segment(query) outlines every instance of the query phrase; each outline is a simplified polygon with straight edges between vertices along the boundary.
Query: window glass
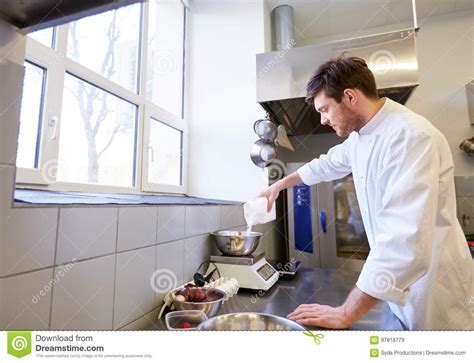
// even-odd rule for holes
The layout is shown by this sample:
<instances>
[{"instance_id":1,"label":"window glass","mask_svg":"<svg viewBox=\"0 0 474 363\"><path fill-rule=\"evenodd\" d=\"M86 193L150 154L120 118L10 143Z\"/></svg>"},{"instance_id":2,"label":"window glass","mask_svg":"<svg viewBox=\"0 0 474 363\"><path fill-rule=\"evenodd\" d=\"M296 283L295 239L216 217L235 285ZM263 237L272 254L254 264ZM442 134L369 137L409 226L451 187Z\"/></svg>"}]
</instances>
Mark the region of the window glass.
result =
<instances>
[{"instance_id":1,"label":"window glass","mask_svg":"<svg viewBox=\"0 0 474 363\"><path fill-rule=\"evenodd\" d=\"M29 37L39 42L48 47L53 47L54 41L54 37L55 33L54 28L49 28L47 29L41 30L28 34Z\"/></svg>"},{"instance_id":2,"label":"window glass","mask_svg":"<svg viewBox=\"0 0 474 363\"><path fill-rule=\"evenodd\" d=\"M182 131L178 130L167 125L152 118L150 128L148 171L148 182L151 183L181 186L182 172Z\"/></svg>"},{"instance_id":3,"label":"window glass","mask_svg":"<svg viewBox=\"0 0 474 363\"><path fill-rule=\"evenodd\" d=\"M37 168L39 160L39 150L41 135L41 125L44 96L44 88L46 71L42 68L29 62L25 62L25 73L22 98L18 147L16 166L24 168Z\"/></svg>"},{"instance_id":4,"label":"window glass","mask_svg":"<svg viewBox=\"0 0 474 363\"><path fill-rule=\"evenodd\" d=\"M65 87L62 108L58 167L58 180L79 183L89 183L132 187L135 183L135 165L137 110L136 106L71 75L66 74Z\"/></svg>"},{"instance_id":5,"label":"window glass","mask_svg":"<svg viewBox=\"0 0 474 363\"><path fill-rule=\"evenodd\" d=\"M138 69L140 30L140 4L135 4L120 9L84 18L69 24L67 55L82 65L119 84L136 93L138 85Z\"/></svg>"},{"instance_id":6,"label":"window glass","mask_svg":"<svg viewBox=\"0 0 474 363\"><path fill-rule=\"evenodd\" d=\"M182 118L183 65L184 55L183 49L184 41L184 7L180 1L163 1L151 0L149 5L148 60L147 83L146 91L148 100L169 112L181 118Z\"/></svg>"}]
</instances>

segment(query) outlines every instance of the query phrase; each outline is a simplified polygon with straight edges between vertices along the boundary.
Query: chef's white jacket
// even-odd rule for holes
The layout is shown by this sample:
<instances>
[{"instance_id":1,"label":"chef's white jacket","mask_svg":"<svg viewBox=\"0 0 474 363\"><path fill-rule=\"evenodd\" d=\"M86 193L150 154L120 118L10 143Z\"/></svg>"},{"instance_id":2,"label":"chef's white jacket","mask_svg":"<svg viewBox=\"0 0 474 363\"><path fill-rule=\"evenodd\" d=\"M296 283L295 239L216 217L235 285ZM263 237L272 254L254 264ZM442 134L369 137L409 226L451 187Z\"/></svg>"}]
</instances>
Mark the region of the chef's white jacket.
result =
<instances>
[{"instance_id":1,"label":"chef's white jacket","mask_svg":"<svg viewBox=\"0 0 474 363\"><path fill-rule=\"evenodd\" d=\"M359 205L371 250L356 284L359 289L369 295L388 302L392 311L409 330L430 330L473 329L474 294L473 289L473 263L465 237L456 216L456 204L452 155L446 139L429 121L405 107L389 99L384 99L384 105L374 117L357 132L352 132L344 142L330 149L327 155L322 155L298 169L298 173L304 183L310 185L342 178L352 172Z\"/></svg>"}]
</instances>

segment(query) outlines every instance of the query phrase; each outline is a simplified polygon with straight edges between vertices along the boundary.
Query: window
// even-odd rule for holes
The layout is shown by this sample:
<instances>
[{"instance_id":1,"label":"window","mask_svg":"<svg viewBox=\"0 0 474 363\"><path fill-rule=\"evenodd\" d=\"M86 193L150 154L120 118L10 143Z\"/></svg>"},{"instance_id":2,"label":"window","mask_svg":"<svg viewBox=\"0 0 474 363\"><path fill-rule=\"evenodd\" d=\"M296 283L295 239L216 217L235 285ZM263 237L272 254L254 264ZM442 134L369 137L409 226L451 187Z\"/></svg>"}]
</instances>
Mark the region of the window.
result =
<instances>
[{"instance_id":1,"label":"window","mask_svg":"<svg viewBox=\"0 0 474 363\"><path fill-rule=\"evenodd\" d=\"M147 98L156 105L179 117L182 117L183 68L183 47L181 46L184 35L184 12L183 7L176 3L170 2L162 2L152 1L150 4L148 40L148 66L150 71L147 74Z\"/></svg>"},{"instance_id":2,"label":"window","mask_svg":"<svg viewBox=\"0 0 474 363\"><path fill-rule=\"evenodd\" d=\"M119 98L71 75L67 74L65 80L65 89L63 95L59 151L58 176L59 181L102 184L133 187L135 178L135 147L137 106Z\"/></svg>"},{"instance_id":3,"label":"window","mask_svg":"<svg viewBox=\"0 0 474 363\"><path fill-rule=\"evenodd\" d=\"M107 78L137 93L138 81L138 68L140 28L140 5L135 5L121 8L117 10L85 18L70 24L68 31L67 54L73 60Z\"/></svg>"},{"instance_id":4,"label":"window","mask_svg":"<svg viewBox=\"0 0 474 363\"><path fill-rule=\"evenodd\" d=\"M148 179L151 183L171 185L179 186L181 184L182 168L181 162L182 142L182 132L152 118L149 136L149 148L151 155L148 165Z\"/></svg>"},{"instance_id":5,"label":"window","mask_svg":"<svg viewBox=\"0 0 474 363\"><path fill-rule=\"evenodd\" d=\"M187 128L183 112L183 97L186 9L181 1L150 0L146 3L132 5L79 20L57 28L44 30L30 34L27 42L25 82L22 107L17 162L17 185L52 190L75 190L117 192L162 192L185 193L186 177L183 166L186 158Z\"/></svg>"},{"instance_id":6,"label":"window","mask_svg":"<svg viewBox=\"0 0 474 363\"><path fill-rule=\"evenodd\" d=\"M42 108L44 96L44 88L46 73L43 68L27 61L25 64L25 75L21 108L21 112L18 151L16 165L20 167L33 169L38 167L39 149L41 136L40 135L42 115Z\"/></svg>"}]
</instances>

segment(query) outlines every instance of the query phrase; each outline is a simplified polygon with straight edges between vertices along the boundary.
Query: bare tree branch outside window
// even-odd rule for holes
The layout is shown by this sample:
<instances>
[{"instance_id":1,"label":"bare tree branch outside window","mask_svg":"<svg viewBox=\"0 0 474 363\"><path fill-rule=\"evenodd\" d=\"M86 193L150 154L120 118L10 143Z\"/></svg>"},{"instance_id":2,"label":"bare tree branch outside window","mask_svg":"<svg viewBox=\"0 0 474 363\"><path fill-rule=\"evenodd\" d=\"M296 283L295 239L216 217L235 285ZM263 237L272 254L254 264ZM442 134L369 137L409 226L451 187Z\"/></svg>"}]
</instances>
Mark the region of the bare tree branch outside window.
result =
<instances>
[{"instance_id":1,"label":"bare tree branch outside window","mask_svg":"<svg viewBox=\"0 0 474 363\"><path fill-rule=\"evenodd\" d=\"M97 144L97 137L110 111L107 106L108 100L108 93L96 87L91 86L84 82L75 82L75 87L68 90L73 93L80 111L84 130L87 141L88 157L88 182L93 183L98 183L99 171L99 162L101 157L110 146L118 133L123 132L129 129L126 118L119 115L116 117L116 121L108 140L100 150ZM115 47L120 35L120 24L122 19L117 19L117 12L114 10L107 32L107 36L108 44L106 52L101 64L100 74L109 79L113 76L116 71L115 66ZM77 30L78 22L70 23L70 30L71 52L76 61L80 62L80 53L77 35ZM96 104L100 105L99 113L94 112ZM88 49L80 49L84 52Z\"/></svg>"}]
</instances>

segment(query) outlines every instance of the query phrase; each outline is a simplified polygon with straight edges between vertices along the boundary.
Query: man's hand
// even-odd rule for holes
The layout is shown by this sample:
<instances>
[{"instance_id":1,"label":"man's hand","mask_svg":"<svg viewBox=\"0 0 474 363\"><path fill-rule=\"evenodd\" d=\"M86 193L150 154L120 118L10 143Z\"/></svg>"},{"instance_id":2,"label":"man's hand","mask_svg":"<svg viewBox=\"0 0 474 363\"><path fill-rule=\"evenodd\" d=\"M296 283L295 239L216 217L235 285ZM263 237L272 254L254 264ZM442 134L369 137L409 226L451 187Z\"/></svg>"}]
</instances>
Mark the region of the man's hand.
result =
<instances>
[{"instance_id":1,"label":"man's hand","mask_svg":"<svg viewBox=\"0 0 474 363\"><path fill-rule=\"evenodd\" d=\"M268 211L269 213L272 208L274 201L278 198L280 191L278 183L276 183L270 186L258 195L258 197L266 197L268 201L267 208L267 213Z\"/></svg>"},{"instance_id":2,"label":"man's hand","mask_svg":"<svg viewBox=\"0 0 474 363\"><path fill-rule=\"evenodd\" d=\"M300 184L302 181L297 172L293 172L293 173L280 180L267 188L257 196L260 197L266 197L268 201L267 208L268 213L272 208L273 204L278 197L281 190Z\"/></svg>"},{"instance_id":3,"label":"man's hand","mask_svg":"<svg viewBox=\"0 0 474 363\"><path fill-rule=\"evenodd\" d=\"M342 306L337 307L333 307L325 305L313 304L304 304L300 306L287 316L290 319L295 321L300 324L310 326L317 326L332 329L346 329L350 327L351 323L348 316L346 315Z\"/></svg>"},{"instance_id":4,"label":"man's hand","mask_svg":"<svg viewBox=\"0 0 474 363\"><path fill-rule=\"evenodd\" d=\"M363 317L368 311L380 301L362 291L356 286L348 296L344 304L338 307L333 307L325 305L313 304L305 304L301 305L294 311L288 315L288 318L304 325L312 325L334 329L346 329Z\"/></svg>"}]
</instances>

